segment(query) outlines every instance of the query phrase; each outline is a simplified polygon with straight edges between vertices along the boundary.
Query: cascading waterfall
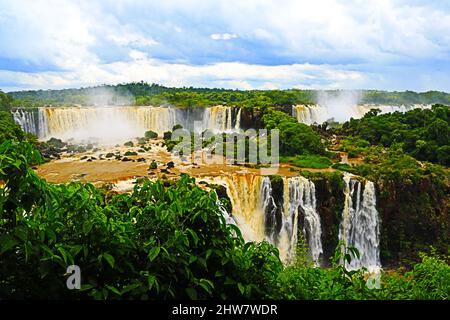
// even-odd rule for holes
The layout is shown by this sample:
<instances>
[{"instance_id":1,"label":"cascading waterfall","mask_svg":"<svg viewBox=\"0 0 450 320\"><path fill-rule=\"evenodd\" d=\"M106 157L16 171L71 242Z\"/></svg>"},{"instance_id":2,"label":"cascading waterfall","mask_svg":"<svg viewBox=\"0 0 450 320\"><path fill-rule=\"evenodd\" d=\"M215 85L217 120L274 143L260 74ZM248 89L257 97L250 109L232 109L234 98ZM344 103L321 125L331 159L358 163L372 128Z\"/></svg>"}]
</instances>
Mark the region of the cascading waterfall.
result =
<instances>
[{"instance_id":1,"label":"cascading waterfall","mask_svg":"<svg viewBox=\"0 0 450 320\"><path fill-rule=\"evenodd\" d=\"M22 109L18 109L12 112L13 118L17 124L19 124L25 132L34 134L39 137L44 137L47 133L47 127L45 121L44 115L40 108L27 109L29 110Z\"/></svg>"},{"instance_id":2,"label":"cascading waterfall","mask_svg":"<svg viewBox=\"0 0 450 320\"><path fill-rule=\"evenodd\" d=\"M380 111L381 114L396 112L406 112L415 109L430 109L432 105L421 105L417 104L413 105L402 105L398 106L390 105L376 105L366 104L364 105L357 105L356 108L357 112L354 117L355 118L360 118L362 117L368 112L372 109L376 109Z\"/></svg>"},{"instance_id":3,"label":"cascading waterfall","mask_svg":"<svg viewBox=\"0 0 450 320\"><path fill-rule=\"evenodd\" d=\"M321 106L317 105L312 106L304 105L295 105L292 109L292 115L296 118L298 122L310 125L314 123L321 123L329 119L327 109Z\"/></svg>"},{"instance_id":4,"label":"cascading waterfall","mask_svg":"<svg viewBox=\"0 0 450 320\"><path fill-rule=\"evenodd\" d=\"M41 139L46 139L53 137L64 139L87 140L94 139L111 142L124 140L143 135L145 131L150 130L154 131L161 135L167 131L171 131L175 124L179 124L188 129L193 129L194 121L202 121L202 130L209 129L216 132L229 132L240 128L240 109L222 106L217 106L196 110L183 109L168 107L136 106L107 106L105 107L44 107L32 109L17 109L13 111L13 116L16 122L27 132L35 134Z\"/></svg>"},{"instance_id":5,"label":"cascading waterfall","mask_svg":"<svg viewBox=\"0 0 450 320\"><path fill-rule=\"evenodd\" d=\"M205 108L205 111L203 119L203 129L208 129L217 132L231 132L240 127L240 108L236 117L233 117L234 108L226 106L213 106L211 107Z\"/></svg>"},{"instance_id":6,"label":"cascading waterfall","mask_svg":"<svg viewBox=\"0 0 450 320\"><path fill-rule=\"evenodd\" d=\"M320 218L316 210L316 203L314 183L303 177L283 178L283 199L279 199L281 203L281 209L274 198L272 186L269 177L260 176L251 174L236 175L210 178L209 182L225 186L233 208L232 217L241 230L245 241L261 241L265 239L279 248L281 260L287 264L295 259L298 236L298 217L303 214L304 222L303 232L308 243L310 259L317 265L322 251ZM267 223L271 224L270 228L266 228ZM277 228L278 221L282 224ZM281 217L276 216L281 211Z\"/></svg>"},{"instance_id":7,"label":"cascading waterfall","mask_svg":"<svg viewBox=\"0 0 450 320\"><path fill-rule=\"evenodd\" d=\"M177 114L175 109L162 107L117 107L112 107L43 107L32 110L18 109L13 112L13 116L26 132L34 133L41 139L56 137L64 139L68 139L73 138L77 140L96 139L110 141L114 141L127 139L142 135L147 130L151 130L160 134L171 129L177 123Z\"/></svg>"},{"instance_id":8,"label":"cascading waterfall","mask_svg":"<svg viewBox=\"0 0 450 320\"><path fill-rule=\"evenodd\" d=\"M322 233L320 218L316 209L316 205L315 186L313 182L303 177L300 176L287 179L288 185L288 195L284 195L287 200L285 202L285 213L287 211L285 232L289 235L290 241L288 255L288 259L291 260L295 257L297 241L297 223L299 214L303 214L303 233L307 241L310 260L319 266L319 259L323 253L321 237Z\"/></svg>"},{"instance_id":9,"label":"cascading waterfall","mask_svg":"<svg viewBox=\"0 0 450 320\"><path fill-rule=\"evenodd\" d=\"M378 213L376 209L376 195L374 183L370 181L366 181L364 186L349 173L345 173L344 178L345 186L344 190L345 200L339 232L339 240L344 241L346 246L352 246L359 250L360 255L359 259L356 257L352 257L351 263L344 266L348 269L353 270L365 267L370 271L376 271L381 267L379 249L379 220Z\"/></svg>"},{"instance_id":10,"label":"cascading waterfall","mask_svg":"<svg viewBox=\"0 0 450 320\"><path fill-rule=\"evenodd\" d=\"M381 114L386 113L399 111L400 112L406 112L417 108L424 109L430 109L432 105L373 105L369 104L359 105L354 104L344 107L320 105L294 105L292 108L292 115L296 118L298 122L310 125L310 124L317 123L319 124L330 119L334 119L336 121L346 121L352 118L358 119L363 117L368 112L372 109L380 110Z\"/></svg>"}]
</instances>

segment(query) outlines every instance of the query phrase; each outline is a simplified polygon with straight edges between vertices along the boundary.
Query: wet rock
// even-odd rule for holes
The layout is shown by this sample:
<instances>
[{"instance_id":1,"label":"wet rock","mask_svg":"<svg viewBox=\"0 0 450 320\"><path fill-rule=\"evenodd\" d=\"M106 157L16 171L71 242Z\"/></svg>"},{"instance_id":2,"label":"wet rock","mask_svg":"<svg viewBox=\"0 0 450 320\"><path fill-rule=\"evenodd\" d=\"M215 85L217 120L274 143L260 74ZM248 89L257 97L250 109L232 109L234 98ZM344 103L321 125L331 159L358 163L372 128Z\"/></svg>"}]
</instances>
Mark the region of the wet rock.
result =
<instances>
[{"instance_id":1,"label":"wet rock","mask_svg":"<svg viewBox=\"0 0 450 320\"><path fill-rule=\"evenodd\" d=\"M125 146L130 147L134 147L134 143L131 141L127 141L129 142L125 142L124 145Z\"/></svg>"},{"instance_id":2,"label":"wet rock","mask_svg":"<svg viewBox=\"0 0 450 320\"><path fill-rule=\"evenodd\" d=\"M51 138L45 143L49 146L54 148L58 148L60 149L67 146L67 143L63 142L61 139Z\"/></svg>"},{"instance_id":3,"label":"wet rock","mask_svg":"<svg viewBox=\"0 0 450 320\"><path fill-rule=\"evenodd\" d=\"M150 139L156 139L158 138L158 134L156 132L152 131L146 131L145 134L145 138Z\"/></svg>"},{"instance_id":4,"label":"wet rock","mask_svg":"<svg viewBox=\"0 0 450 320\"><path fill-rule=\"evenodd\" d=\"M138 154L136 152L132 151L126 151L124 155L125 156L135 156Z\"/></svg>"},{"instance_id":5,"label":"wet rock","mask_svg":"<svg viewBox=\"0 0 450 320\"><path fill-rule=\"evenodd\" d=\"M135 161L140 162L146 162L145 158L139 158Z\"/></svg>"},{"instance_id":6,"label":"wet rock","mask_svg":"<svg viewBox=\"0 0 450 320\"><path fill-rule=\"evenodd\" d=\"M152 170L157 169L157 164L155 160L152 160L151 164L149 166L149 170Z\"/></svg>"},{"instance_id":7,"label":"wet rock","mask_svg":"<svg viewBox=\"0 0 450 320\"><path fill-rule=\"evenodd\" d=\"M164 140L170 140L172 135L172 134L169 130L168 132L164 132L163 137Z\"/></svg>"},{"instance_id":8,"label":"wet rock","mask_svg":"<svg viewBox=\"0 0 450 320\"><path fill-rule=\"evenodd\" d=\"M175 168L174 167L174 162L172 161L169 162L165 165L167 165L167 169Z\"/></svg>"},{"instance_id":9,"label":"wet rock","mask_svg":"<svg viewBox=\"0 0 450 320\"><path fill-rule=\"evenodd\" d=\"M127 162L132 161L132 160L126 157L124 157L120 160L123 162Z\"/></svg>"}]
</instances>

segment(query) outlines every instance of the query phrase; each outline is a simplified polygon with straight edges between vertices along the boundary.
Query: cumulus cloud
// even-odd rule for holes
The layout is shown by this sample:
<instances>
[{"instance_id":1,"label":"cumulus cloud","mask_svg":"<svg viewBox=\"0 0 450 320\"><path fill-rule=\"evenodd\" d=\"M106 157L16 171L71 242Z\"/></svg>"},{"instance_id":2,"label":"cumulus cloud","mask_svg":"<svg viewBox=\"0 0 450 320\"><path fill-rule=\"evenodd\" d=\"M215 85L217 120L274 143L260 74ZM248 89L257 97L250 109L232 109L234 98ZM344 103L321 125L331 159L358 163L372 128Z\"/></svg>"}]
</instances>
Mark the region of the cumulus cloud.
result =
<instances>
[{"instance_id":1,"label":"cumulus cloud","mask_svg":"<svg viewBox=\"0 0 450 320\"><path fill-rule=\"evenodd\" d=\"M229 40L234 39L238 37L236 34L226 33L215 33L210 35L210 38L214 40Z\"/></svg>"},{"instance_id":2,"label":"cumulus cloud","mask_svg":"<svg viewBox=\"0 0 450 320\"><path fill-rule=\"evenodd\" d=\"M238 89L256 89L283 88L303 86L307 82L326 88L334 88L344 86L346 82L361 83L365 80L364 75L353 71L342 70L333 66L302 64L272 66L252 65L234 62L218 63L200 66L171 63L166 63L146 57L141 51L131 51L132 61L98 65L89 65L72 71L60 72L31 73L4 71L0 71L0 78L8 82L16 81L30 88L38 89L43 88L62 88L70 86L78 86L95 85L101 83L107 83L112 84L120 82L139 81L155 82L173 86L195 86L220 87Z\"/></svg>"},{"instance_id":3,"label":"cumulus cloud","mask_svg":"<svg viewBox=\"0 0 450 320\"><path fill-rule=\"evenodd\" d=\"M129 34L127 35L120 36L116 35L112 35L108 36L108 39L121 46L141 47L145 47L155 45L158 43L156 41L150 38L147 38L140 35L133 34Z\"/></svg>"},{"instance_id":4,"label":"cumulus cloud","mask_svg":"<svg viewBox=\"0 0 450 320\"><path fill-rule=\"evenodd\" d=\"M14 1L0 0L0 89L63 87L141 80L152 81L168 85L197 85L248 88L283 88L287 87L326 88L366 88L423 90L430 89L450 90L450 6L442 1L421 1L390 0L370 1L350 0L282 1L232 0L204 1L200 0L151 2L140 0L132 1L18 0Z\"/></svg>"}]
</instances>

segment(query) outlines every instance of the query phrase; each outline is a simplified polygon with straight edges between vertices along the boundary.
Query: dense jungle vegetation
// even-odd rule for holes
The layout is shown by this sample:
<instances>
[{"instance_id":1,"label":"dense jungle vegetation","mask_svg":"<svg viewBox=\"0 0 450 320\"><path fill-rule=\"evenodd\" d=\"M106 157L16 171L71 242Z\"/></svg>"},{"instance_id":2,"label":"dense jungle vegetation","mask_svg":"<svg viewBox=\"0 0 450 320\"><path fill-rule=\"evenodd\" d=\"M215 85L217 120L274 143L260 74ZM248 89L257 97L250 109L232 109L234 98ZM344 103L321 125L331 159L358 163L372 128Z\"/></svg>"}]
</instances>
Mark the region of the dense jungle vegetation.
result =
<instances>
[{"instance_id":1,"label":"dense jungle vegetation","mask_svg":"<svg viewBox=\"0 0 450 320\"><path fill-rule=\"evenodd\" d=\"M396 146L419 160L434 162L449 166L450 164L450 108L443 105L434 105L431 110L427 110L415 109L405 113L397 112L379 115L377 110L373 110L365 115L362 119L352 119L348 122L344 124L342 133L351 137L366 140L366 146L373 145L380 145L386 147Z\"/></svg>"},{"instance_id":2,"label":"dense jungle vegetation","mask_svg":"<svg viewBox=\"0 0 450 320\"><path fill-rule=\"evenodd\" d=\"M271 106L284 107L290 107L296 104L311 104L316 102L318 91L312 90L291 89L285 90L240 90L218 89L185 87L181 88L166 87L156 84L148 84L144 82L129 83L114 85L106 85L77 89L45 90L10 92L11 96L17 100L13 103L17 106L40 106L44 104L53 105L69 105L101 103L133 105L171 105L181 107L206 106L219 104L247 108L259 108L264 109ZM361 96L363 103L400 105L423 104L450 104L450 94L437 91L418 93L410 91L400 92L392 92L369 90L363 90L358 92ZM330 94L339 94L339 90L326 92Z\"/></svg>"},{"instance_id":3,"label":"dense jungle vegetation","mask_svg":"<svg viewBox=\"0 0 450 320\"><path fill-rule=\"evenodd\" d=\"M238 229L226 223L218 208L216 194L199 189L187 175L176 182L148 181L136 186L132 194L114 195L88 184L72 183L65 185L51 185L36 176L28 164L40 161L40 154L25 142L5 141L0 147L0 178L5 184L0 193L0 298L11 298L178 299L231 298L318 299L450 299L450 266L438 254L422 255L422 262L415 265L411 271L405 273L391 272L382 273L378 289L368 286L363 271L347 271L335 262L342 258L351 259L351 253L337 251L332 269L320 269L309 266L300 254L296 264L286 267L280 263L277 249L268 243L244 243ZM82 290L68 291L65 286L65 271L67 266L75 263L83 267Z\"/></svg>"},{"instance_id":4,"label":"dense jungle vegetation","mask_svg":"<svg viewBox=\"0 0 450 320\"><path fill-rule=\"evenodd\" d=\"M290 161L335 162L334 167L369 178L377 184L382 222L382 247L383 265L401 263L405 268L390 268L380 274L380 284L367 285L365 270L347 271L337 262L352 259L359 252L339 246L330 262L331 268L315 268L307 262L303 241L299 243L297 259L293 265L282 266L277 248L266 242L246 244L236 226L226 224L218 205L216 193L199 188L190 177L183 175L176 181L141 181L130 194L119 194L87 184L75 183L53 185L38 177L31 167L43 160L33 143L33 137L24 134L14 122L8 109L20 103L0 92L0 183L0 298L147 299L232 299L244 298L283 299L450 299L449 230L448 204L449 187L448 162L423 151L423 145L431 145L436 151L450 144L440 133L448 132L449 108L443 106L400 114L378 115L372 112L360 120L351 120L336 131L323 130L298 123L285 113L268 108L263 116L265 127L280 129L280 150ZM82 289L70 291L66 287L66 267L72 264L82 265ZM348 151L350 156L363 158L362 162L354 165L338 163L333 152L327 151L332 148ZM312 179L327 179L330 185L339 184L341 173L337 170L330 181L330 173L309 173ZM327 140L330 134L338 135L338 143L334 146ZM209 89L189 89L202 94ZM136 84L136 88L147 87L143 84ZM159 86L152 86L158 95Z\"/></svg>"}]
</instances>

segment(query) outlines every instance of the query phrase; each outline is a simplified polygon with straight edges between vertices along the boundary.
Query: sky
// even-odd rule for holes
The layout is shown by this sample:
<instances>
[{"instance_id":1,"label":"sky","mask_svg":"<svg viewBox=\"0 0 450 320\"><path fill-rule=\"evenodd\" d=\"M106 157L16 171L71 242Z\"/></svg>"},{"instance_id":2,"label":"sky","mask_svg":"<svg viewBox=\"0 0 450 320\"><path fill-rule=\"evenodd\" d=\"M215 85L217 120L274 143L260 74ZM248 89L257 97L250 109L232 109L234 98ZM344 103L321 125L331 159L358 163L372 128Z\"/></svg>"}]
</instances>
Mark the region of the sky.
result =
<instances>
[{"instance_id":1,"label":"sky","mask_svg":"<svg viewBox=\"0 0 450 320\"><path fill-rule=\"evenodd\" d=\"M0 0L0 89L4 91L35 89L55 89L141 81L171 86L217 87L239 89L276 89L295 88L318 89L368 89L425 91L430 90L450 91L450 0L316 0L312 1L292 0L267 1L263 0L157 0L107 0L103 1L41 0Z\"/></svg>"}]
</instances>

